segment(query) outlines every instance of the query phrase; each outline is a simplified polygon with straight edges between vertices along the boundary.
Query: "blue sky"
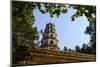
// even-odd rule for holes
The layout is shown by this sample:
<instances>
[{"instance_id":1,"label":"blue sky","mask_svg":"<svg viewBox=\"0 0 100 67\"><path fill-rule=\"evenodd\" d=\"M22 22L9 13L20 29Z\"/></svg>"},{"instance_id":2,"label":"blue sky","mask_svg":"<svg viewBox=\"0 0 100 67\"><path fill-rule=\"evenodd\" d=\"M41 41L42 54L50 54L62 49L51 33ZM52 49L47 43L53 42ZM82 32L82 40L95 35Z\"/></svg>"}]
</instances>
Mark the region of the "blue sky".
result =
<instances>
[{"instance_id":1,"label":"blue sky","mask_svg":"<svg viewBox=\"0 0 100 67\"><path fill-rule=\"evenodd\" d=\"M66 47L69 48L74 49L76 45L79 45L81 47L83 43L89 43L90 38L88 34L87 36L84 32L86 28L89 24L89 23L86 18L85 16L80 17L76 19L76 20L72 22L71 20L71 16L75 13L75 10L72 8L70 8L67 13L63 14L61 13L58 19L55 15L52 19L49 14L49 13L42 14L38 9L34 10L33 13L35 17L35 21L34 26L38 26L37 27L40 32L41 28L43 31L45 29L45 25L50 22L55 24L56 32L58 36L57 37L58 41L59 39L58 45L60 48L61 49L65 48L64 47L64 46L68 46ZM43 37L40 37L40 41L41 39Z\"/></svg>"}]
</instances>

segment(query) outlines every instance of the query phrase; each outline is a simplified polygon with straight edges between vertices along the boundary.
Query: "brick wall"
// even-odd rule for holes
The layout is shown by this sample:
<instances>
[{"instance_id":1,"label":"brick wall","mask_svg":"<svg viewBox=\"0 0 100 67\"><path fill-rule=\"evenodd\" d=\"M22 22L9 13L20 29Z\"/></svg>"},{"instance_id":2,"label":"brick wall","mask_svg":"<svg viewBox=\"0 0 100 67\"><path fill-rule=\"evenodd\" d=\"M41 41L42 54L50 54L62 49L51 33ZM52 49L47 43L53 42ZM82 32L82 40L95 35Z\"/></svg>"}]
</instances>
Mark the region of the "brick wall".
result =
<instances>
[{"instance_id":1,"label":"brick wall","mask_svg":"<svg viewBox=\"0 0 100 67\"><path fill-rule=\"evenodd\" d=\"M85 54L72 52L68 52L54 51L49 50L45 49L39 49L41 48L35 49L30 49L32 48L29 49L28 47L27 52L28 53L30 54L25 58L27 59L20 61L22 60L13 60L16 61L14 64L22 65L27 64L36 64L34 65L39 64L51 64L60 63L64 63L79 62L85 62L96 61L96 56L94 55Z\"/></svg>"}]
</instances>

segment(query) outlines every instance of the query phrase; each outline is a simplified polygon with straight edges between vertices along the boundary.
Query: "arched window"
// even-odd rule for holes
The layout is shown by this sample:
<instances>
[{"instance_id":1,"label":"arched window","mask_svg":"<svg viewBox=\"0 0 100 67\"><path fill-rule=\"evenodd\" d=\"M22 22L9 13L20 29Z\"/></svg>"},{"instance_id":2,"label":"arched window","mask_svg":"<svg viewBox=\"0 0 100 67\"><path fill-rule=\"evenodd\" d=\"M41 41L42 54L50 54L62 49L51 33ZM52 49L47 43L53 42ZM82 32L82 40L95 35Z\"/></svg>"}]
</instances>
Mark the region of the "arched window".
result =
<instances>
[{"instance_id":1,"label":"arched window","mask_svg":"<svg viewBox=\"0 0 100 67\"><path fill-rule=\"evenodd\" d=\"M51 36L52 37L53 37L52 33Z\"/></svg>"},{"instance_id":2,"label":"arched window","mask_svg":"<svg viewBox=\"0 0 100 67\"><path fill-rule=\"evenodd\" d=\"M50 44L53 44L53 41L51 39Z\"/></svg>"},{"instance_id":3,"label":"arched window","mask_svg":"<svg viewBox=\"0 0 100 67\"><path fill-rule=\"evenodd\" d=\"M52 28L50 31L53 32Z\"/></svg>"}]
</instances>

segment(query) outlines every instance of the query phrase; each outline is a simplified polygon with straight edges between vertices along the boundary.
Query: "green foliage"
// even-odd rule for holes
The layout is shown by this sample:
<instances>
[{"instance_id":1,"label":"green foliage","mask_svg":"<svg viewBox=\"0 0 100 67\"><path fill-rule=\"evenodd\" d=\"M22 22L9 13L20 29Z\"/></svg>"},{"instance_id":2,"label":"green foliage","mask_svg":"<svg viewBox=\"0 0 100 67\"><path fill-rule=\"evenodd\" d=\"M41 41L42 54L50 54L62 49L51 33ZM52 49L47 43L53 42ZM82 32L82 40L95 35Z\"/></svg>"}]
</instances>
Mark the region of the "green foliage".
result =
<instances>
[{"instance_id":1,"label":"green foliage","mask_svg":"<svg viewBox=\"0 0 100 67\"><path fill-rule=\"evenodd\" d=\"M88 49L88 45L87 44L83 44L81 50L82 53L86 53L87 49Z\"/></svg>"},{"instance_id":2,"label":"green foliage","mask_svg":"<svg viewBox=\"0 0 100 67\"><path fill-rule=\"evenodd\" d=\"M67 52L67 47L65 45L64 50L64 52Z\"/></svg>"},{"instance_id":3,"label":"green foliage","mask_svg":"<svg viewBox=\"0 0 100 67\"><path fill-rule=\"evenodd\" d=\"M58 18L61 13L66 13L67 11L67 7L66 9L65 5L61 4L49 3L42 4L41 2L39 9L41 13L42 11L43 14L47 12L49 12L51 17L53 17L55 14Z\"/></svg>"},{"instance_id":4,"label":"green foliage","mask_svg":"<svg viewBox=\"0 0 100 67\"><path fill-rule=\"evenodd\" d=\"M90 35L91 39L90 38L90 43L91 51L94 53L92 54L96 54L96 22L91 22L87 28L86 29L85 33Z\"/></svg>"},{"instance_id":5,"label":"green foliage","mask_svg":"<svg viewBox=\"0 0 100 67\"><path fill-rule=\"evenodd\" d=\"M95 50L93 50L91 46L87 46L89 45L84 43L81 48L77 45L75 48L76 52L88 54L94 54L95 56L96 52Z\"/></svg>"},{"instance_id":6,"label":"green foliage","mask_svg":"<svg viewBox=\"0 0 100 67\"><path fill-rule=\"evenodd\" d=\"M31 39L31 40L35 38L35 36L37 33L37 28L36 27L32 27L32 23L33 25L32 20L34 20L34 16L32 14L32 9L36 8L32 6L34 5L31 3L23 2L25 3L21 2L13 1L12 4L13 5L12 8L12 31L15 35L15 33L20 33L18 32L23 33L23 37L25 37L27 39Z\"/></svg>"},{"instance_id":7,"label":"green foliage","mask_svg":"<svg viewBox=\"0 0 100 67\"><path fill-rule=\"evenodd\" d=\"M80 52L80 47L77 45L75 48L76 52Z\"/></svg>"},{"instance_id":8,"label":"green foliage","mask_svg":"<svg viewBox=\"0 0 100 67\"><path fill-rule=\"evenodd\" d=\"M89 23L89 27L88 25L85 32L85 34L89 34L90 36L90 48L88 49L91 49L91 53L94 54L96 54L96 20L95 18L94 22Z\"/></svg>"},{"instance_id":9,"label":"green foliage","mask_svg":"<svg viewBox=\"0 0 100 67\"><path fill-rule=\"evenodd\" d=\"M74 19L80 16L81 16L85 15L87 18L89 22L94 22L96 17L96 6L92 6L82 5L69 5L72 7L76 10L76 13L72 16L72 20L74 17ZM72 21L74 21L73 19Z\"/></svg>"},{"instance_id":10,"label":"green foliage","mask_svg":"<svg viewBox=\"0 0 100 67\"><path fill-rule=\"evenodd\" d=\"M51 17L53 17L53 15L57 15L55 16L59 17L60 13L66 13L67 12L67 8L66 10L65 5L59 4L43 3L45 4L41 3L29 2L16 1L12 1L12 30L13 34L19 33L24 34L21 36L25 38L23 39L29 40L33 40L37 39L38 35L37 37L38 32L37 31L37 27L32 27L34 23L35 19L33 14L32 13L33 10L38 9L39 9L39 11L43 14L49 12ZM16 39L19 37L14 38Z\"/></svg>"},{"instance_id":11,"label":"green foliage","mask_svg":"<svg viewBox=\"0 0 100 67\"><path fill-rule=\"evenodd\" d=\"M68 52L75 52L75 50L74 50L70 48L69 47Z\"/></svg>"},{"instance_id":12,"label":"green foliage","mask_svg":"<svg viewBox=\"0 0 100 67\"><path fill-rule=\"evenodd\" d=\"M89 26L86 29L85 33L90 35L90 45L89 48L87 50L89 49L90 50L89 52L86 51L85 52L89 53L90 52L90 53L92 53L92 54L96 54L96 6L87 6L87 5L84 5L82 6L82 5L70 5L70 7L73 7L76 10L76 13L71 17L73 22L75 20L75 18L78 18L78 17L85 15L88 21L89 21ZM83 52L84 52L84 51ZM91 51L91 52L90 51Z\"/></svg>"}]
</instances>

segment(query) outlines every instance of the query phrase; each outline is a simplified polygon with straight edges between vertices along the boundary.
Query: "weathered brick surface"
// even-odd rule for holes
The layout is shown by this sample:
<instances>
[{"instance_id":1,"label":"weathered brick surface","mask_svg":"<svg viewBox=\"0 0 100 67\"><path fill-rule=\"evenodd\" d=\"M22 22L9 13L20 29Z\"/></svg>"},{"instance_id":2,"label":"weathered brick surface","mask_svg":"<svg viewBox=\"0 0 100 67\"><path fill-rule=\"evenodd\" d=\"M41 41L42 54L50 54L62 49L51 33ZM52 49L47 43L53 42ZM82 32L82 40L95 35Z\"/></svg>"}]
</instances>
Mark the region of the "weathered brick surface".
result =
<instances>
[{"instance_id":1,"label":"weathered brick surface","mask_svg":"<svg viewBox=\"0 0 100 67\"><path fill-rule=\"evenodd\" d=\"M13 63L16 64L22 65L27 64L47 64L60 63L64 63L77 62L84 62L95 61L96 60L96 56L94 55L83 54L79 53L69 52L64 53L66 52L57 51L53 51L45 49L27 49L28 54L29 52L30 57L28 57L28 59L21 61L19 61L17 60L18 63Z\"/></svg>"}]
</instances>

